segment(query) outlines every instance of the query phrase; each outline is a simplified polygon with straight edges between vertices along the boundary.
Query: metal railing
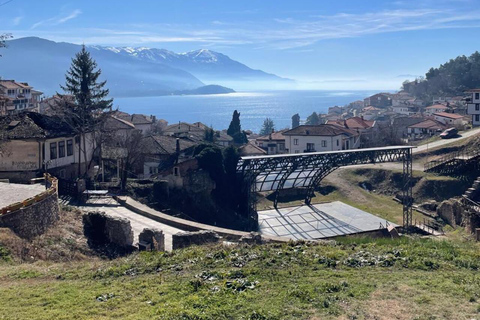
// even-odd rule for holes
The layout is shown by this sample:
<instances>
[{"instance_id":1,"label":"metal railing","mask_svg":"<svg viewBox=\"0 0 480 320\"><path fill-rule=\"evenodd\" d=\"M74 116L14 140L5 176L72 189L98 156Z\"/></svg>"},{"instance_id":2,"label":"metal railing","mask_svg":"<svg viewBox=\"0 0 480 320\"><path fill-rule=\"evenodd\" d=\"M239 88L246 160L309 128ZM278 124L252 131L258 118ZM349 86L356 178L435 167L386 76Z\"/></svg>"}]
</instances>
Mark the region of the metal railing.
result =
<instances>
[{"instance_id":1,"label":"metal railing","mask_svg":"<svg viewBox=\"0 0 480 320\"><path fill-rule=\"evenodd\" d=\"M467 161L478 156L480 156L480 148L476 149L464 149L451 153L448 154L438 159L431 161L428 162L424 164L424 171L428 171L433 169L434 168L447 163L455 161Z\"/></svg>"}]
</instances>

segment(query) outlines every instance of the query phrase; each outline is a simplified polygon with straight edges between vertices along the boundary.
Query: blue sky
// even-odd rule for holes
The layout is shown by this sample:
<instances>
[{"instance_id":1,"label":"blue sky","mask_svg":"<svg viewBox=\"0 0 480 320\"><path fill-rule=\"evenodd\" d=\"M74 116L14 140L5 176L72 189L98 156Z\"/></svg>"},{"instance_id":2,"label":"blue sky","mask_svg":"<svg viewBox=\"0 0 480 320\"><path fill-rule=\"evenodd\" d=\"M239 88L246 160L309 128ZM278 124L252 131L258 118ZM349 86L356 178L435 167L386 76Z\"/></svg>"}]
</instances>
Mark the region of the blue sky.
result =
<instances>
[{"instance_id":1,"label":"blue sky","mask_svg":"<svg viewBox=\"0 0 480 320\"><path fill-rule=\"evenodd\" d=\"M205 48L221 52L252 67L298 80L302 88L329 89L398 89L404 79L424 74L429 68L462 54L468 55L480 49L480 0L450 0L382 1L351 0L241 1L180 0L170 1L114 1L110 0L54 1L0 0L0 32L11 32L15 38L27 36L37 36L56 41L101 45L157 47L179 52Z\"/></svg>"}]
</instances>

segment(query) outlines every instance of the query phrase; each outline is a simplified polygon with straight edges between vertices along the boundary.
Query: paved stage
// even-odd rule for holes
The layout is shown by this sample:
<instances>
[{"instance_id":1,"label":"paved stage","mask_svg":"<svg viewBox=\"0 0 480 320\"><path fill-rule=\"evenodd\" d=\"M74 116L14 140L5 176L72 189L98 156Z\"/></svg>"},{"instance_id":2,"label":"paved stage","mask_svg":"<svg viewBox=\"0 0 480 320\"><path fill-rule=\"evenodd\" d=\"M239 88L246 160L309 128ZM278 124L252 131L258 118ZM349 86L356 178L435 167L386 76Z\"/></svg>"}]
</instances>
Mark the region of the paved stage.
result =
<instances>
[{"instance_id":1,"label":"paved stage","mask_svg":"<svg viewBox=\"0 0 480 320\"><path fill-rule=\"evenodd\" d=\"M0 209L14 203L22 201L41 193L45 190L45 186L40 184L24 184L6 183L0 182Z\"/></svg>"},{"instance_id":2,"label":"paved stage","mask_svg":"<svg viewBox=\"0 0 480 320\"><path fill-rule=\"evenodd\" d=\"M307 205L261 211L258 212L259 228L261 233L275 236L286 237L293 239L318 239L351 234L368 231L378 230L381 223L385 228L386 220L338 201L333 202L318 204L307 206ZM394 223L389 222L391 225L396 226Z\"/></svg>"}]
</instances>

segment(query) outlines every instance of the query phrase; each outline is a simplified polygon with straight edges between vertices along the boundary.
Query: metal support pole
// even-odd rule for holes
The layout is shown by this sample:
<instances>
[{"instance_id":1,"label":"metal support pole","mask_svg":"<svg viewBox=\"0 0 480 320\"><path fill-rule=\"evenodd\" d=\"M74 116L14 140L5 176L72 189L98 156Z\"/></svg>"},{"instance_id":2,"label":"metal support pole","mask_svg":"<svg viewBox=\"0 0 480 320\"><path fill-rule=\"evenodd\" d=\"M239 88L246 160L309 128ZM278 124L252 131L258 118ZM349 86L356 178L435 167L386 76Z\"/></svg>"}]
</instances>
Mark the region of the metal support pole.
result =
<instances>
[{"instance_id":1,"label":"metal support pole","mask_svg":"<svg viewBox=\"0 0 480 320\"><path fill-rule=\"evenodd\" d=\"M403 188L402 192L403 198L402 196L403 212L403 225L406 233L409 233L412 225L412 205L413 201L412 188L411 177L412 179L412 158L411 149L406 149L405 154L403 160Z\"/></svg>"}]
</instances>

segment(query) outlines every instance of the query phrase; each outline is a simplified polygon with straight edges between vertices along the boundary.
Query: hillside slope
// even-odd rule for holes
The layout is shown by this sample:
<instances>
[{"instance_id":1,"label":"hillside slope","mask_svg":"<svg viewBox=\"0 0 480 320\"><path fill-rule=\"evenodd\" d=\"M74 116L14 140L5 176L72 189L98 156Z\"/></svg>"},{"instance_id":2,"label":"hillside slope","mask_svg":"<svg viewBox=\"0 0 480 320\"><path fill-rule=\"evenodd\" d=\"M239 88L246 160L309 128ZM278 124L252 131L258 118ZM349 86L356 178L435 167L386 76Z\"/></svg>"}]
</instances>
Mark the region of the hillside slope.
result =
<instances>
[{"instance_id":1,"label":"hillside slope","mask_svg":"<svg viewBox=\"0 0 480 320\"><path fill-rule=\"evenodd\" d=\"M61 90L59 85L65 83L65 74L70 66L72 57L81 50L81 46L67 43L58 43L40 38L30 37L8 41L8 48L2 51L2 57L0 61L0 76L5 79L13 79L19 81L28 82L37 89L43 91L49 95ZM199 79L186 71L174 68L166 65L139 60L131 57L116 54L107 50L90 50L93 57L102 71L101 79L108 79L107 86L111 92L112 96L122 96L170 94L174 91L195 89L204 85Z\"/></svg>"}]
</instances>

